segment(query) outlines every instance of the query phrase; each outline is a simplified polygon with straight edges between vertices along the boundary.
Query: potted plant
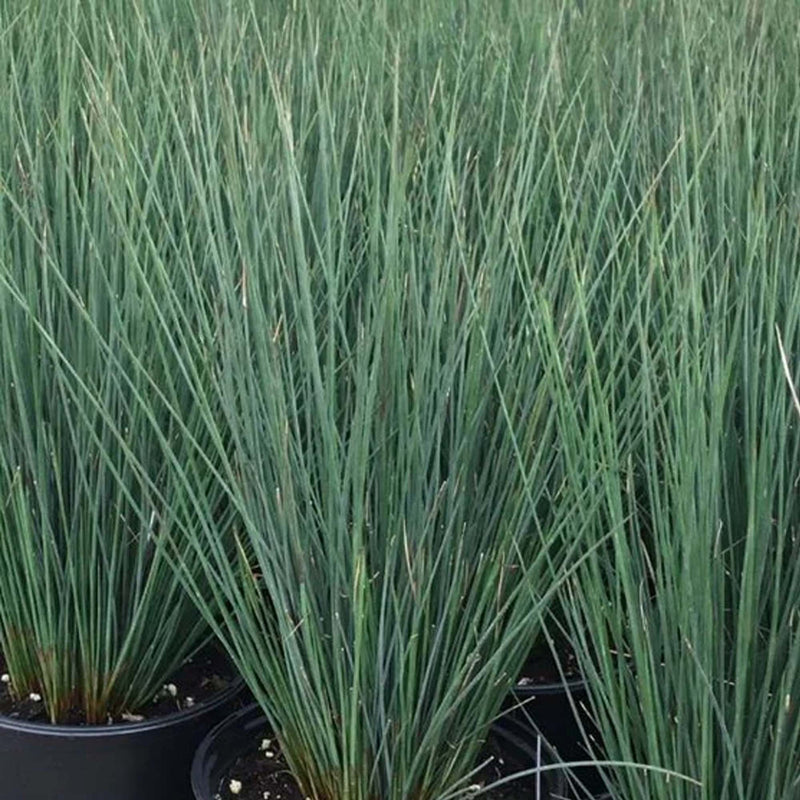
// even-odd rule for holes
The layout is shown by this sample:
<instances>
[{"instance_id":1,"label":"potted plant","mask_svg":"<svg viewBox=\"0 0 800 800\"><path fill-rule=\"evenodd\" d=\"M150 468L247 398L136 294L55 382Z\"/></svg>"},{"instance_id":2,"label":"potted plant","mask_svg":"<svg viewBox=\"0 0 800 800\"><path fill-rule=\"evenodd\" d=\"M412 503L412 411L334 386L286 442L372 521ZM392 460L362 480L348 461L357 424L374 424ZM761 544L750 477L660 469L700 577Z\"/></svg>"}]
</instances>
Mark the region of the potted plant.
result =
<instances>
[{"instance_id":1,"label":"potted plant","mask_svg":"<svg viewBox=\"0 0 800 800\"><path fill-rule=\"evenodd\" d=\"M114 101L98 90L78 59L81 46L75 29L63 36L34 17L14 28L14 40L0 48L3 73L19 75L21 80L3 83L0 121L0 559L0 795L28 800L149 800L189 796L188 768L196 745L217 720L230 711L241 684L226 659L202 648L211 636L158 543L172 525L170 466L164 460L157 437L174 435L166 414L132 401L138 392L152 390L137 379L136 358L146 359L148 322L131 276L131 251L120 244L127 239L125 190L111 176L122 154L109 129ZM231 518L219 494L207 497L221 531ZM171 396L185 426L191 426L191 411ZM99 57L93 68L122 66ZM197 569L187 553L182 568Z\"/></svg>"},{"instance_id":2,"label":"potted plant","mask_svg":"<svg viewBox=\"0 0 800 800\"><path fill-rule=\"evenodd\" d=\"M184 161L198 172L192 183L195 208L184 235L196 253L214 252L210 273L197 277L194 261L177 260L153 290L163 319L158 349L185 364L163 376L178 395L188 386L209 430L204 442L226 441L212 456L222 464L217 473L242 524L227 543L222 541L197 480L205 482L207 451L165 454L180 465L179 525L169 533L174 546L191 552L202 571L181 570L184 582L256 698L303 796L317 798L434 798L467 788L484 741L528 649L530 636L575 544L560 536L570 509L553 501L560 487L553 415L531 331L521 325L527 288L515 278L525 244L503 222L524 215L537 153L530 128L520 122L503 172L478 174L466 142L487 139L496 117L488 111L471 120L476 105L448 92L425 104L424 134L409 135L398 100L416 79L410 56L386 75L355 48L323 64L325 44L300 22L288 23L270 58L248 57L245 36L236 62L214 61L220 85L236 87L235 108L188 85L168 124L183 124L182 108L202 103L205 115L186 121ZM207 297L205 329L216 330L210 382L195 380L196 358L171 341L173 331L193 328L181 296ZM325 37L349 36L349 21L340 16Z\"/></svg>"}]
</instances>

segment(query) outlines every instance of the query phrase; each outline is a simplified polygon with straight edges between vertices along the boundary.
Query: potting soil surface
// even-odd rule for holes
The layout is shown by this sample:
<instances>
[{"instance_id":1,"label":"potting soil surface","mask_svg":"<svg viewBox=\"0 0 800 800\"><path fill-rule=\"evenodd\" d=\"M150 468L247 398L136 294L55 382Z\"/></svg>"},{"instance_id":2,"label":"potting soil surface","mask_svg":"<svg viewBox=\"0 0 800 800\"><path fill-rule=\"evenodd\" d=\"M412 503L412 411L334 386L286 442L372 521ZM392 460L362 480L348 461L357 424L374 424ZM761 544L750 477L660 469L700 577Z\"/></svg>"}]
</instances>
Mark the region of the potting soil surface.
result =
<instances>
[{"instance_id":1,"label":"potting soil surface","mask_svg":"<svg viewBox=\"0 0 800 800\"><path fill-rule=\"evenodd\" d=\"M558 664L545 640L542 640L540 644L532 649L519 674L516 683L517 688L562 682L562 676L559 670L559 664L564 677L568 680L579 678L581 675L576 655L568 641L564 640L556 640L555 645L558 658Z\"/></svg>"},{"instance_id":2,"label":"potting soil surface","mask_svg":"<svg viewBox=\"0 0 800 800\"><path fill-rule=\"evenodd\" d=\"M221 783L213 800L308 800L292 776L276 739L271 737L254 740L252 748L237 759ZM520 770L520 766L512 767L504 758L501 743L490 735L478 759L478 763L490 762L471 778L472 785L481 787L491 784ZM527 776L481 793L478 797L488 800L530 800L538 796L535 776ZM551 796L542 790L542 800Z\"/></svg>"},{"instance_id":3,"label":"potting soil surface","mask_svg":"<svg viewBox=\"0 0 800 800\"><path fill-rule=\"evenodd\" d=\"M123 709L116 715L108 719L107 724L128 724L165 716L204 702L229 686L235 678L235 672L225 656L216 647L210 646L203 649L190 660L186 661L158 692L151 702L141 709ZM50 722L44 702L36 697L27 696L18 700L12 697L10 684L3 681L0 685L0 715L28 722ZM74 708L58 723L66 725L86 725L85 717L81 708ZM0 675L7 672L5 661L0 653Z\"/></svg>"}]
</instances>

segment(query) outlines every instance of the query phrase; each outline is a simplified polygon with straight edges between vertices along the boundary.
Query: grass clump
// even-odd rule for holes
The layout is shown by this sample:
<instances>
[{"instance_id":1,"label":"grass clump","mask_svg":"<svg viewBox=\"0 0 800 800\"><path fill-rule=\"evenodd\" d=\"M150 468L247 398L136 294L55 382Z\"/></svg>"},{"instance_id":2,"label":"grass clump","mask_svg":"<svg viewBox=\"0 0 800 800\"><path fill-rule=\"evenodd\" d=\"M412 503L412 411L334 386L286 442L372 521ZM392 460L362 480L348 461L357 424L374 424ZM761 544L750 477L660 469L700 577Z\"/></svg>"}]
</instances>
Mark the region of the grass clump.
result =
<instances>
[{"instance_id":1,"label":"grass clump","mask_svg":"<svg viewBox=\"0 0 800 800\"><path fill-rule=\"evenodd\" d=\"M203 574L182 573L185 583L267 714L302 791L314 798L435 798L467 787L483 739L537 633L539 616L575 544L562 536L569 508L554 503L563 479L554 460L555 409L549 401L539 349L522 312L526 288L518 272L551 209L528 201L556 181L549 127L565 112L549 85L516 80L537 58L547 72L555 70L549 43L521 64L508 26L481 32L476 15L446 27L407 28L383 15L311 14L307 8L274 31L254 10L201 51L200 80L159 84L170 134L179 142L170 182L156 188L160 198L192 197L193 213L183 219L181 257L165 264L152 291L160 306L159 347L183 366L165 377L177 395L192 392L241 525L225 540L213 524L196 475L206 476L205 452L168 457L183 481L173 542L190 549ZM178 332L198 326L212 332L213 375L195 375L205 356ZM196 296L206 316L193 326L186 318L185 296ZM423 58L431 36L441 43L435 59ZM559 275L547 273L541 280L558 292ZM236 60L225 58L230 36L236 41Z\"/></svg>"},{"instance_id":2,"label":"grass clump","mask_svg":"<svg viewBox=\"0 0 800 800\"><path fill-rule=\"evenodd\" d=\"M149 268L147 230L132 219L133 196L144 220L150 213L143 173L158 181L158 119L144 113L137 128L109 98L118 94L131 106L146 108L145 89L134 26L120 27L120 19L96 6L67 3L53 19L50 7L19 14L6 3L2 15L0 143L0 580L0 648L17 698L39 693L52 722L79 717L92 724L144 708L179 665L210 636L156 541L170 529L169 498L174 488L161 452L160 438L174 438L167 406L182 409L184 426L191 426L192 410L175 396L145 406L134 399L151 385L137 379L142 358L150 364L149 379L162 384L152 331L133 264ZM222 530L227 523L224 511L215 511Z\"/></svg>"},{"instance_id":3,"label":"grass clump","mask_svg":"<svg viewBox=\"0 0 800 800\"><path fill-rule=\"evenodd\" d=\"M600 215L589 198L564 191L566 208L590 202L589 222L575 226L572 247L594 265L577 258L570 267L573 300L557 305L543 293L530 309L550 350L554 393L568 486L582 494L592 485L602 502L583 519L594 531L585 541L598 546L570 582L565 601L608 759L673 769L699 783L670 780L646 769L608 769L615 796L659 798L794 798L800 786L799 642L796 630L800 580L797 532L798 422L779 349L780 331L792 380L796 383L798 300L795 274L800 241L795 193L799 131L795 84L782 76L796 57L793 35L785 27L788 5L744 6L740 17L720 5L709 14L678 2L678 15L653 36L643 24L629 34L643 58L636 78L617 75L616 90L627 110L629 137L611 132L617 167L606 183L611 198ZM592 236L611 245L599 255L585 244Z\"/></svg>"}]
</instances>

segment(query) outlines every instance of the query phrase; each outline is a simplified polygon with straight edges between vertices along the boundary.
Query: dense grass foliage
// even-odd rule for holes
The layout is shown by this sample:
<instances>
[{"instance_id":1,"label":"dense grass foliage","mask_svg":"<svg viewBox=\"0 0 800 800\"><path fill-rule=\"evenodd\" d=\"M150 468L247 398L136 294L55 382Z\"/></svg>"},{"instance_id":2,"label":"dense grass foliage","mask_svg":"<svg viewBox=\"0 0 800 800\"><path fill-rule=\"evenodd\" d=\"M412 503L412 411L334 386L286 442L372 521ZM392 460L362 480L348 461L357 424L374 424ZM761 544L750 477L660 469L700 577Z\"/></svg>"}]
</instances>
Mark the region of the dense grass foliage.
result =
<instances>
[{"instance_id":1,"label":"dense grass foliage","mask_svg":"<svg viewBox=\"0 0 800 800\"><path fill-rule=\"evenodd\" d=\"M149 205L137 174L152 158L147 150L158 143L160 122L154 117L123 120L109 102L111 92L125 93L131 107L145 105L147 88L140 76L127 84L125 69L141 67L133 40L123 57L96 10L66 3L59 17L43 6L39 17L31 8L17 18L4 8L0 54L0 370L0 646L17 696L39 693L53 722L80 711L89 723L141 709L209 633L155 540L169 530L168 498L173 489L159 441L176 428L166 408L181 409L184 426L192 424L192 409L177 396L138 404L135 397L169 365L155 357L155 341L130 261L143 252L151 232L131 212L132 196ZM147 385L136 378L140 355L150 365ZM217 518L226 526L229 515L218 509ZM121 140L129 145L124 163Z\"/></svg>"},{"instance_id":2,"label":"dense grass foliage","mask_svg":"<svg viewBox=\"0 0 800 800\"><path fill-rule=\"evenodd\" d=\"M439 798L466 786L480 740L540 627L539 617L555 589L586 676L616 797L791 800L800 793L798 480L800 423L791 390L800 383L798 28L791 0L740 0L566 3L315 0L201 2L65 3L54 18L47 3L0 2L0 428L0 644L19 692L41 689L53 713L79 696L96 717L142 698L202 634L189 600L219 636L272 721L303 789L314 799Z\"/></svg>"},{"instance_id":3,"label":"dense grass foliage","mask_svg":"<svg viewBox=\"0 0 800 800\"><path fill-rule=\"evenodd\" d=\"M626 122L610 129L606 144L587 133L578 149L593 154L575 172L588 191L572 192L566 180L562 207L574 210L576 223L569 237L573 255L561 266L571 274L571 300L557 304L542 291L528 311L552 357L553 400L559 407L559 438L570 490L583 494L593 485L602 499L600 510L589 509L590 545L605 541L579 571L563 596L609 758L672 768L701 782L701 787L630 767L607 771L617 796L659 798L795 798L800 790L800 644L797 633L800 580L797 491L800 441L789 381L798 382L798 180L800 120L796 83L788 77L797 68L797 32L788 3L734 9L673 4L679 15L670 21L647 13L623 37L630 73L618 72L615 85ZM780 336L787 355L787 370L782 367Z\"/></svg>"},{"instance_id":4,"label":"dense grass foliage","mask_svg":"<svg viewBox=\"0 0 800 800\"><path fill-rule=\"evenodd\" d=\"M316 798L435 798L466 785L483 738L538 630L538 616L575 542L563 540L567 509L552 503L562 481L555 462L555 409L549 402L543 364L523 315L517 265L527 255L528 197L552 175L551 144L540 132L547 82L534 90L513 78L518 65L507 40L495 44L453 20L395 39L389 21L364 16L359 31L343 8L322 27L311 14L289 19L276 36L259 17L244 18L203 52L199 82L184 74L155 87L169 138L179 141L170 183L153 187L160 205L175 196L192 198L182 229L185 250L164 268L157 286L161 351L183 361L184 371L168 379L194 393L222 462L220 472L242 524L227 542L211 522L198 482L208 473L202 451L174 466L186 481L177 516L184 523L171 542L190 544L207 586L185 571L186 584L265 709L304 792ZM214 342L214 374L195 375L208 356L172 332L194 330L182 301L196 295ZM229 442L219 432L212 398L218 398ZM423 54L429 37L437 38L433 67ZM235 60L225 57L233 34L238 41Z\"/></svg>"}]
</instances>

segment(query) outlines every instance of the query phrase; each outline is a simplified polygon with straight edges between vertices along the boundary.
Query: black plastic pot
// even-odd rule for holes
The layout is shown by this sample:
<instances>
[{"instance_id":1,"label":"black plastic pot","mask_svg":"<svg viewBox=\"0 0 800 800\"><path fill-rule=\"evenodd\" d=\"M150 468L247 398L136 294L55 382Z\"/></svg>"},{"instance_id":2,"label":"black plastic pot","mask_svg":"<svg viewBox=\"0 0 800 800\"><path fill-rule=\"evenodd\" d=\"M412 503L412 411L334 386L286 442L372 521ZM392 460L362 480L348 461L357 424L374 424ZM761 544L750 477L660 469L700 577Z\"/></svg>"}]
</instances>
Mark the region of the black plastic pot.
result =
<instances>
[{"instance_id":1,"label":"black plastic pot","mask_svg":"<svg viewBox=\"0 0 800 800\"><path fill-rule=\"evenodd\" d=\"M204 703L171 715L139 723L104 726L64 726L24 722L0 715L0 800L192 800L189 776L192 760L197 747L209 730L232 712L243 689L241 679Z\"/></svg>"},{"instance_id":2,"label":"black plastic pot","mask_svg":"<svg viewBox=\"0 0 800 800\"><path fill-rule=\"evenodd\" d=\"M543 736L565 763L589 760L580 726L597 741L598 733L585 707L588 701L586 685L583 679L575 678L563 683L534 684L514 687L504 705L505 718L513 720L524 731L523 735L529 743L535 742L537 735ZM573 774L590 791L598 796L607 789L595 767L582 767L573 769ZM579 719L575 715L572 704L578 709Z\"/></svg>"},{"instance_id":3,"label":"black plastic pot","mask_svg":"<svg viewBox=\"0 0 800 800\"><path fill-rule=\"evenodd\" d=\"M222 780L226 777L237 758L251 748L254 740L262 737L269 730L267 721L258 705L254 704L240 710L218 725L204 740L196 753L191 772L191 781L195 800L212 800L218 792ZM536 745L530 742L525 731L516 720L502 719L491 729L496 741L501 745L506 763L516 771L534 768L538 765ZM565 784L561 771L554 770L541 773L541 800L555 800L564 796ZM543 743L543 754L542 763L546 763L547 745Z\"/></svg>"}]
</instances>

